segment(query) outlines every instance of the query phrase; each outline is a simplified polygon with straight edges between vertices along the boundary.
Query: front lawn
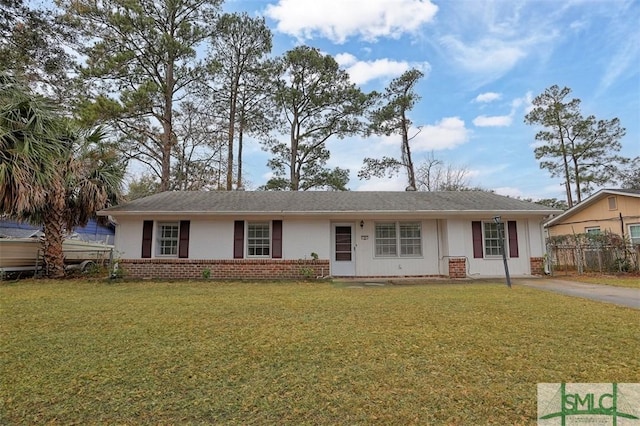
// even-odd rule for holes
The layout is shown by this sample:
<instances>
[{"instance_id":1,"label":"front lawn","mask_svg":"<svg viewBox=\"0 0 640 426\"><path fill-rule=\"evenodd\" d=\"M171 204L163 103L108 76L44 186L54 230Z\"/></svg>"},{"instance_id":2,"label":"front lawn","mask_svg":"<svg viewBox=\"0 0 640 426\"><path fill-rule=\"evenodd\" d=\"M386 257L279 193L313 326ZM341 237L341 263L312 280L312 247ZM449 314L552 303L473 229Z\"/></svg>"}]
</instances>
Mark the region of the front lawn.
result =
<instances>
[{"instance_id":1,"label":"front lawn","mask_svg":"<svg viewBox=\"0 0 640 426\"><path fill-rule=\"evenodd\" d=\"M597 284L640 289L640 274L634 274L605 275L601 274L584 274L580 275L576 274L572 275L563 275L559 274L553 278L555 278L591 284Z\"/></svg>"},{"instance_id":2,"label":"front lawn","mask_svg":"<svg viewBox=\"0 0 640 426\"><path fill-rule=\"evenodd\" d=\"M173 283L141 282L26 281L0 284L0 424L411 424L536 424L536 384L542 382L640 382L640 311L522 287L506 288L504 284L442 284L353 288L330 283L229 283L195 282Z\"/></svg>"}]
</instances>

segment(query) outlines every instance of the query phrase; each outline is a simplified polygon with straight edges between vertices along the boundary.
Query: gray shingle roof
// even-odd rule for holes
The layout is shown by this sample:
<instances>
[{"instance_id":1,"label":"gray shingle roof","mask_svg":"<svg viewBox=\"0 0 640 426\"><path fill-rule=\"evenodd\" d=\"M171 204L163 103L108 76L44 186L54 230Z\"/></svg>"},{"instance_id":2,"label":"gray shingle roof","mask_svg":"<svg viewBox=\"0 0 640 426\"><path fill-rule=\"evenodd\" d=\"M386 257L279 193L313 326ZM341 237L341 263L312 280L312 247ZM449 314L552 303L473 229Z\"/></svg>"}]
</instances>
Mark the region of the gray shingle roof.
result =
<instances>
[{"instance_id":1,"label":"gray shingle roof","mask_svg":"<svg viewBox=\"0 0 640 426\"><path fill-rule=\"evenodd\" d=\"M353 192L287 191L214 191L208 192L190 191L161 193L109 208L99 213L105 215L111 215L151 213L165 214L174 213L204 213L219 214L242 213L277 213L281 214L338 213L356 212L360 213L455 212L514 212L544 215L561 212L538 204L481 191L443 192Z\"/></svg>"}]
</instances>

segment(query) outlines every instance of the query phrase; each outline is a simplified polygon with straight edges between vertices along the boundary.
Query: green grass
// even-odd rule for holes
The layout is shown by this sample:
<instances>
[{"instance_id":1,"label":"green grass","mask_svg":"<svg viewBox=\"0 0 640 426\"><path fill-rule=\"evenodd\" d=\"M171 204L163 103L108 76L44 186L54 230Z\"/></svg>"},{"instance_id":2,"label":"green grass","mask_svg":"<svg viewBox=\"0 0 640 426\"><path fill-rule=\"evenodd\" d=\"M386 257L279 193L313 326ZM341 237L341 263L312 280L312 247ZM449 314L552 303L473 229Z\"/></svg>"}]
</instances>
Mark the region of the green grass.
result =
<instances>
[{"instance_id":1,"label":"green grass","mask_svg":"<svg viewBox=\"0 0 640 426\"><path fill-rule=\"evenodd\" d=\"M610 275L582 274L584 275L560 275L554 276L554 278L592 284L597 284L614 286L640 289L640 274Z\"/></svg>"},{"instance_id":2,"label":"green grass","mask_svg":"<svg viewBox=\"0 0 640 426\"><path fill-rule=\"evenodd\" d=\"M227 283L195 282L173 283L143 282L112 283L77 281L27 281L0 284L0 424L501 424L536 424L536 384L540 382L640 382L640 311L516 286L510 290L502 284L449 284L352 288L329 283Z\"/></svg>"}]
</instances>

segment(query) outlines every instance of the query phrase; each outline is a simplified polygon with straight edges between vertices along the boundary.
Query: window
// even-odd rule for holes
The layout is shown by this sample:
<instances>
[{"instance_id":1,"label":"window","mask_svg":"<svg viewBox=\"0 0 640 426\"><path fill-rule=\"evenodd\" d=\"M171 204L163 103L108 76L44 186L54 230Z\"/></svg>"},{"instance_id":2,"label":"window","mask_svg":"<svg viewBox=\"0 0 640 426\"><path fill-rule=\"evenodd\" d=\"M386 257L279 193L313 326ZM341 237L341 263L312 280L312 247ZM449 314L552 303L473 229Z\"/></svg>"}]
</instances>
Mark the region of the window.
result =
<instances>
[{"instance_id":1,"label":"window","mask_svg":"<svg viewBox=\"0 0 640 426\"><path fill-rule=\"evenodd\" d=\"M610 196L612 197L608 197L608 202L609 210L617 210L617 200L615 196Z\"/></svg>"},{"instance_id":2,"label":"window","mask_svg":"<svg viewBox=\"0 0 640 426\"><path fill-rule=\"evenodd\" d=\"M417 257L422 255L422 249L421 228L419 223L399 223L394 222L390 223L377 223L375 226L375 253L376 257L394 257L398 256L405 257Z\"/></svg>"},{"instance_id":3,"label":"window","mask_svg":"<svg viewBox=\"0 0 640 426\"><path fill-rule=\"evenodd\" d=\"M484 236L484 252L485 256L501 256L502 254L501 247L500 228L503 224L502 223L498 224L494 222L483 222Z\"/></svg>"},{"instance_id":4,"label":"window","mask_svg":"<svg viewBox=\"0 0 640 426\"><path fill-rule=\"evenodd\" d=\"M494 221L480 222L482 221L472 221L471 224L473 251L473 257L477 259L486 258L495 258L502 255L500 232L505 232L502 235L506 252L510 258L518 258L519 256L517 221L509 220L511 221L504 221L497 225Z\"/></svg>"},{"instance_id":5,"label":"window","mask_svg":"<svg viewBox=\"0 0 640 426\"><path fill-rule=\"evenodd\" d=\"M158 255L163 256L178 256L179 228L179 224L177 223L158 223L158 230L159 234L157 239L158 243Z\"/></svg>"},{"instance_id":6,"label":"window","mask_svg":"<svg viewBox=\"0 0 640 426\"><path fill-rule=\"evenodd\" d=\"M385 223L383 224L376 224L375 229L375 244L376 256L397 256L396 237L396 223Z\"/></svg>"},{"instance_id":7,"label":"window","mask_svg":"<svg viewBox=\"0 0 640 426\"><path fill-rule=\"evenodd\" d=\"M270 224L267 222L261 222L257 223L249 223L247 231L247 256L266 257L270 256Z\"/></svg>"},{"instance_id":8,"label":"window","mask_svg":"<svg viewBox=\"0 0 640 426\"><path fill-rule=\"evenodd\" d=\"M631 224L633 225L629 225L629 233L632 245L640 245L640 224Z\"/></svg>"},{"instance_id":9,"label":"window","mask_svg":"<svg viewBox=\"0 0 640 426\"><path fill-rule=\"evenodd\" d=\"M421 247L421 229L419 223L400 223L400 256L422 256Z\"/></svg>"},{"instance_id":10,"label":"window","mask_svg":"<svg viewBox=\"0 0 640 426\"><path fill-rule=\"evenodd\" d=\"M600 227L588 227L586 228L585 229L585 233L589 235L599 235L600 233Z\"/></svg>"}]
</instances>

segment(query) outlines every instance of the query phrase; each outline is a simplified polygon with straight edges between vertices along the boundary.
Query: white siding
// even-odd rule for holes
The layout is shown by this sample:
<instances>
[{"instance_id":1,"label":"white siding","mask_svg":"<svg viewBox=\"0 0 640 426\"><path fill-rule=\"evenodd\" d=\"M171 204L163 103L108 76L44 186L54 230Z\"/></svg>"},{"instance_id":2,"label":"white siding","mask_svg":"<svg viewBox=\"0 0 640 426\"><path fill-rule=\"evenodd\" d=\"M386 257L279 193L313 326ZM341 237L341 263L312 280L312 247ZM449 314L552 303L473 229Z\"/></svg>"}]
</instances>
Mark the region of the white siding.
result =
<instances>
[{"instance_id":1,"label":"white siding","mask_svg":"<svg viewBox=\"0 0 640 426\"><path fill-rule=\"evenodd\" d=\"M329 259L330 255L330 238L331 232L329 220L314 220L308 219L304 220L286 219L283 222L283 258L291 260L300 259L310 259L312 252L317 253L320 259Z\"/></svg>"},{"instance_id":2,"label":"white siding","mask_svg":"<svg viewBox=\"0 0 640 426\"><path fill-rule=\"evenodd\" d=\"M504 277L504 269L501 257L489 259L474 259L471 221L480 219L467 218L415 220L421 222L422 256L415 258L398 257L388 258L375 257L375 218L365 218L362 229L359 219L345 220L354 224L354 235L356 276L448 275L448 262L451 257L466 257L469 277ZM258 216L237 218L231 217L221 217L217 218L197 216L163 218L162 221L191 220L190 235L189 259L233 259L233 247L234 220L253 221L283 220L283 259L310 259L312 252L317 253L320 259L330 259L332 255L332 221L328 218L287 218ZM541 226L541 219L535 218L517 220L519 257L507 260L511 275L520 276L530 275L530 258L544 256L544 239ZM136 259L141 257L143 217L126 217L116 217L117 223L115 240L116 256L125 259ZM152 256L155 257L155 226Z\"/></svg>"},{"instance_id":3,"label":"white siding","mask_svg":"<svg viewBox=\"0 0 640 426\"><path fill-rule=\"evenodd\" d=\"M213 220L207 219L196 219L191 221L190 225L189 258L194 259L233 259L234 223L234 219Z\"/></svg>"},{"instance_id":4,"label":"white siding","mask_svg":"<svg viewBox=\"0 0 640 426\"><path fill-rule=\"evenodd\" d=\"M115 255L117 258L128 259L136 259L141 257L142 243L143 220L139 218L122 217L117 219L117 224L114 242L115 248Z\"/></svg>"},{"instance_id":5,"label":"white siding","mask_svg":"<svg viewBox=\"0 0 640 426\"><path fill-rule=\"evenodd\" d=\"M530 219L528 220L529 240L529 246L531 251L530 256L533 257L543 257L546 252L544 237L544 232L541 220Z\"/></svg>"},{"instance_id":6,"label":"white siding","mask_svg":"<svg viewBox=\"0 0 640 426\"><path fill-rule=\"evenodd\" d=\"M209 218L190 219L189 254L189 259L233 259L234 218L213 219ZM320 259L328 259L330 255L330 220L307 220L283 220L283 259L310 259L312 252L318 253ZM116 230L115 247L120 258L141 258L143 218L119 218ZM245 222L269 220L264 218L244 218ZM170 219L162 219L161 222L170 221L186 220L185 217ZM151 257L155 257L155 225L154 227L154 246Z\"/></svg>"},{"instance_id":7,"label":"white siding","mask_svg":"<svg viewBox=\"0 0 640 426\"><path fill-rule=\"evenodd\" d=\"M466 257L467 261L467 272L470 277L496 277L505 275L504 266L502 257L489 258L474 258L473 250L472 223L472 219L458 219L454 220L447 220L445 225L447 230L449 247L448 257ZM517 220L518 242L519 253L517 258L507 258L510 275L517 276L521 276L530 275L530 263L531 251L528 247L532 240L531 224L529 220ZM536 230L540 235L540 225L538 224ZM538 235L538 243L541 241Z\"/></svg>"},{"instance_id":8,"label":"white siding","mask_svg":"<svg viewBox=\"0 0 640 426\"><path fill-rule=\"evenodd\" d=\"M366 220L363 229L357 224L355 232L356 254L356 276L399 276L422 275L439 275L438 235L437 220L432 220L423 221L407 220L408 222L421 222L422 256L414 258L404 257L375 257L375 220Z\"/></svg>"}]
</instances>

